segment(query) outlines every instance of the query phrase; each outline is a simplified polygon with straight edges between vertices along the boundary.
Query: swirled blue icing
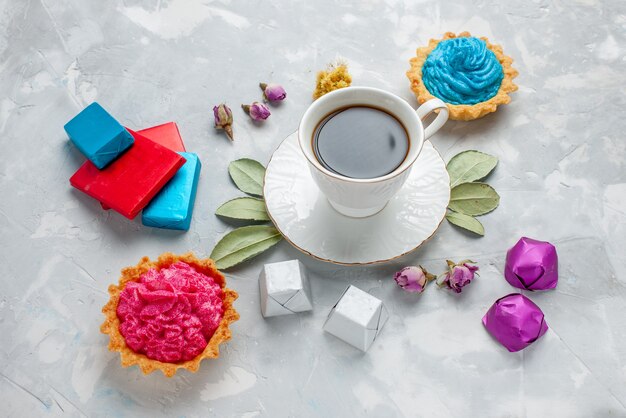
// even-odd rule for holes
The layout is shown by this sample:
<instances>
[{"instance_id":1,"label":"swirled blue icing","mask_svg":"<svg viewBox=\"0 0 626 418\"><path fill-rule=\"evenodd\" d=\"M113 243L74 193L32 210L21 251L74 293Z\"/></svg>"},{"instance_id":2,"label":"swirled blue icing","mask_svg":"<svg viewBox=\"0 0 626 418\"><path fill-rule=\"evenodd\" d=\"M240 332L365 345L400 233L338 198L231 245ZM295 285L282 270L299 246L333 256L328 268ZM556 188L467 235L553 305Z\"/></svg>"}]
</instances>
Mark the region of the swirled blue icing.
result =
<instances>
[{"instance_id":1,"label":"swirled blue icing","mask_svg":"<svg viewBox=\"0 0 626 418\"><path fill-rule=\"evenodd\" d=\"M461 37L442 41L437 46L428 56L422 68L422 78L426 87L431 94L447 103L459 105L463 104L470 105L486 101L497 94L504 76L502 66L493 52L487 48L485 41L474 37Z\"/></svg>"}]
</instances>

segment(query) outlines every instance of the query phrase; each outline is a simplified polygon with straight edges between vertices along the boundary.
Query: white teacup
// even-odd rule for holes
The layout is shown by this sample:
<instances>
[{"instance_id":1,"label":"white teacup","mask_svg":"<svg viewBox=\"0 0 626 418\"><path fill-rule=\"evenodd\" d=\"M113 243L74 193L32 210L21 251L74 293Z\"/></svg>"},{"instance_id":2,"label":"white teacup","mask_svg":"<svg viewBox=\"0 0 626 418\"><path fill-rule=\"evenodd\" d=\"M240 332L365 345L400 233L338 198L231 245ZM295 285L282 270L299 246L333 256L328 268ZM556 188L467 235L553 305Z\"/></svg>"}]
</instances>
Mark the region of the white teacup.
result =
<instances>
[{"instance_id":1,"label":"white teacup","mask_svg":"<svg viewBox=\"0 0 626 418\"><path fill-rule=\"evenodd\" d=\"M333 208L344 215L352 217L364 217L373 215L382 210L388 202L403 185L422 148L424 141L440 129L448 119L448 109L444 102L436 98L428 101L415 110L403 99L393 94L376 88L366 87L348 87L331 92L316 100L307 110L301 120L298 130L298 137L301 148L307 160L312 175L320 190L325 194ZM346 177L326 169L318 160L315 155L312 138L315 130L320 121L335 110L356 105L366 105L382 109L395 116L404 126L407 131L410 143L408 154L402 163L391 173L376 178L360 179ZM422 118L439 109L438 116L424 129Z\"/></svg>"}]
</instances>

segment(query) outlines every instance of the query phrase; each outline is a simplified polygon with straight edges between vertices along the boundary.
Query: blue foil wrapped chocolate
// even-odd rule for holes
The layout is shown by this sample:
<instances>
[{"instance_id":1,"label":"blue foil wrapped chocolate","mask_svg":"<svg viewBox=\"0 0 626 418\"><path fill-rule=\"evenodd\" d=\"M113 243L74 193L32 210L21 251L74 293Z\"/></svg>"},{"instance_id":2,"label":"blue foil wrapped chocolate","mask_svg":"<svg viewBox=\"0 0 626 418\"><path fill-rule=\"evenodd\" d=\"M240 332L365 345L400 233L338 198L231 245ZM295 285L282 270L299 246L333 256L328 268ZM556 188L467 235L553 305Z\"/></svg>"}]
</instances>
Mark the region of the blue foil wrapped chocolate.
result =
<instances>
[{"instance_id":1,"label":"blue foil wrapped chocolate","mask_svg":"<svg viewBox=\"0 0 626 418\"><path fill-rule=\"evenodd\" d=\"M198 183L201 167L201 163L197 155L193 153L182 152L178 153L185 158L186 162L175 175L155 197L142 212L142 225L167 229L182 230L188 230L190 226Z\"/></svg>"},{"instance_id":2,"label":"blue foil wrapped chocolate","mask_svg":"<svg viewBox=\"0 0 626 418\"><path fill-rule=\"evenodd\" d=\"M64 128L70 139L74 144L98 169L102 169L117 158L135 142L132 135L112 116L101 106L97 102L93 102L67 123Z\"/></svg>"}]
</instances>

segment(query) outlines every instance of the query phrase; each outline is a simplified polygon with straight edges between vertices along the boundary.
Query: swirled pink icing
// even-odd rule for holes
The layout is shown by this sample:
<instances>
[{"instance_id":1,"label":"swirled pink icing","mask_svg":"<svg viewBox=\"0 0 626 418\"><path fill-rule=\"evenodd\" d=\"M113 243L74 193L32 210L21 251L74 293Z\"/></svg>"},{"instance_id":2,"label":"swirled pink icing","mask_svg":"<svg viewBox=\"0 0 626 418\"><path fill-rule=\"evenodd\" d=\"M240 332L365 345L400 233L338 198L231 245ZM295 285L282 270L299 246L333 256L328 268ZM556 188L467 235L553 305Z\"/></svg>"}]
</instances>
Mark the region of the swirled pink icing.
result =
<instances>
[{"instance_id":1,"label":"swirled pink icing","mask_svg":"<svg viewBox=\"0 0 626 418\"><path fill-rule=\"evenodd\" d=\"M171 363L193 359L202 352L217 328L223 316L222 290L213 278L199 272L184 262L178 262L162 270L152 269L143 274L137 282L128 282L121 293L117 308L117 315L120 321L119 329L127 344L133 351L144 354L151 359Z\"/></svg>"}]
</instances>

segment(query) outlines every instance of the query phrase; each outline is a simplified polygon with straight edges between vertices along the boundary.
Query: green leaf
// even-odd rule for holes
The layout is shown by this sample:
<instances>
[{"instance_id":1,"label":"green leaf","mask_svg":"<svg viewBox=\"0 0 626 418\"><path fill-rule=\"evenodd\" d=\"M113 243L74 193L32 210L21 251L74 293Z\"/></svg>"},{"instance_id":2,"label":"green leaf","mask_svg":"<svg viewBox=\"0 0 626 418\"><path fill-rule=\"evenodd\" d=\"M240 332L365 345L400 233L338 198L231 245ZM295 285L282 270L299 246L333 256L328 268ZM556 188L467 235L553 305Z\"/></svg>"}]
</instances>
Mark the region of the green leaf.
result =
<instances>
[{"instance_id":1,"label":"green leaf","mask_svg":"<svg viewBox=\"0 0 626 418\"><path fill-rule=\"evenodd\" d=\"M474 217L459 213L451 211L446 214L446 219L451 223L457 226L477 234L484 237L484 228L482 224L477 220Z\"/></svg>"},{"instance_id":2,"label":"green leaf","mask_svg":"<svg viewBox=\"0 0 626 418\"><path fill-rule=\"evenodd\" d=\"M259 196L263 196L263 186L265 171L265 169L262 164L257 161L248 158L244 158L231 162L228 168L229 173L234 182L239 189L244 192L252 195Z\"/></svg>"},{"instance_id":3,"label":"green leaf","mask_svg":"<svg viewBox=\"0 0 626 418\"><path fill-rule=\"evenodd\" d=\"M226 202L217 209L215 213L220 216L233 219L257 221L269 221L270 219L267 213L264 201L260 199L249 197L243 197L239 198L236 198Z\"/></svg>"},{"instance_id":4,"label":"green leaf","mask_svg":"<svg viewBox=\"0 0 626 418\"><path fill-rule=\"evenodd\" d=\"M465 183L454 187L451 191L451 196L449 208L457 212L472 216L483 215L493 210L498 206L500 198L496 191L490 185L483 183Z\"/></svg>"},{"instance_id":5,"label":"green leaf","mask_svg":"<svg viewBox=\"0 0 626 418\"><path fill-rule=\"evenodd\" d=\"M497 158L488 154L473 150L469 150L460 153L453 157L448 163L446 168L450 176L451 188L462 184L479 180L487 176L496 166L498 162Z\"/></svg>"},{"instance_id":6,"label":"green leaf","mask_svg":"<svg viewBox=\"0 0 626 418\"><path fill-rule=\"evenodd\" d=\"M215 262L218 269L227 269L251 258L270 248L281 240L282 236L278 230L272 226L262 225L255 225L238 228L228 233L217 243L210 256Z\"/></svg>"}]
</instances>

